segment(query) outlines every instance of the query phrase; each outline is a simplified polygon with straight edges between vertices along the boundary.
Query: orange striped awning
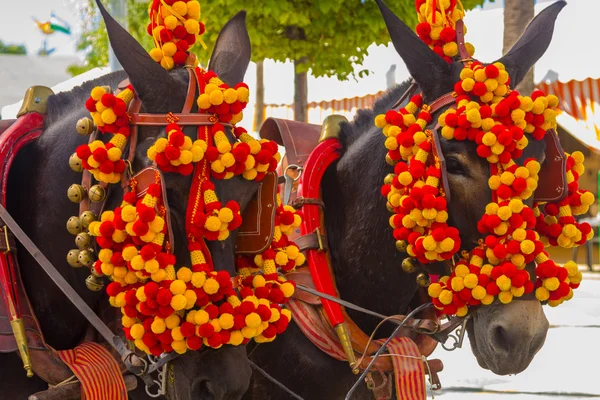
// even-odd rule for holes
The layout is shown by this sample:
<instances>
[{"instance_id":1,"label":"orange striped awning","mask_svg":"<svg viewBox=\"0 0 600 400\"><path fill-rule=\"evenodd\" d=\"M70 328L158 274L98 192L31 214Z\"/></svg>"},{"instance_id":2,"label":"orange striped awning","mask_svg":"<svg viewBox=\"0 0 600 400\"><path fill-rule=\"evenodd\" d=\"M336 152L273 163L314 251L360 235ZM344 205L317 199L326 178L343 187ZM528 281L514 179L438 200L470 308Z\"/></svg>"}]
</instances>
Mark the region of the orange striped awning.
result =
<instances>
[{"instance_id":1,"label":"orange striped awning","mask_svg":"<svg viewBox=\"0 0 600 400\"><path fill-rule=\"evenodd\" d=\"M555 81L550 83L544 82L539 83L537 87L548 94L555 94L560 99L559 108L579 123L576 125L594 134L597 141L600 141L600 79L588 78L582 81L574 80L566 82ZM577 137L577 132L570 132L576 135ZM600 146L599 142L595 147ZM559 124L561 123L559 118Z\"/></svg>"}]
</instances>

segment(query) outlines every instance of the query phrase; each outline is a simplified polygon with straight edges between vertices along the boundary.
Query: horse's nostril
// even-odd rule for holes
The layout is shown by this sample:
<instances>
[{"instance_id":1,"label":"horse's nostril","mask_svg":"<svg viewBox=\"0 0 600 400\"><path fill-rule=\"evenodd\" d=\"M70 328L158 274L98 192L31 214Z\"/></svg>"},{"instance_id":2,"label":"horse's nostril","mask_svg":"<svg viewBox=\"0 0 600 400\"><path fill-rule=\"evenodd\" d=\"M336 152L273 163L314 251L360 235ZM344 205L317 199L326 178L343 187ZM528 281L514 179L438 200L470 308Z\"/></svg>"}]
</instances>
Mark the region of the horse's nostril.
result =
<instances>
[{"instance_id":1,"label":"horse's nostril","mask_svg":"<svg viewBox=\"0 0 600 400\"><path fill-rule=\"evenodd\" d=\"M497 325L491 329L491 338L490 336L492 346L496 351L500 351L507 352L510 350L510 341L509 334L501 325Z\"/></svg>"},{"instance_id":2,"label":"horse's nostril","mask_svg":"<svg viewBox=\"0 0 600 400\"><path fill-rule=\"evenodd\" d=\"M201 381L196 381L193 386L192 395L192 399L203 400L216 400L216 396L212 389L212 383L206 379Z\"/></svg>"}]
</instances>

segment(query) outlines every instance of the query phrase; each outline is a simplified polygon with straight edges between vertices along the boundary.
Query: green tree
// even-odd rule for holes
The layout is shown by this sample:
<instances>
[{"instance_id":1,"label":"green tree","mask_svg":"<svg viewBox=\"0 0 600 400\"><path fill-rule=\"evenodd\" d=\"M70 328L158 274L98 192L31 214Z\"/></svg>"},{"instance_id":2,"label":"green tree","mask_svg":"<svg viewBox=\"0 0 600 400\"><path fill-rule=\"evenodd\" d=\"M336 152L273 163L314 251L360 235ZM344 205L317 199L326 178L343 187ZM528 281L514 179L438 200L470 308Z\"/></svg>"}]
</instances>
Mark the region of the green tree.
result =
<instances>
[{"instance_id":1,"label":"green tree","mask_svg":"<svg viewBox=\"0 0 600 400\"><path fill-rule=\"evenodd\" d=\"M341 80L366 76L370 71L362 69L355 71L355 66L361 65L371 44L387 44L390 40L375 1L369 0L225 0L217 1L201 0L202 10L201 18L208 30L203 39L209 48L205 51L196 51L201 62L205 65L221 28L238 10L248 11L247 23L253 49L253 61L258 62L268 59L293 62L295 66L294 88L295 94L295 120L306 120L307 94L307 74L309 70L315 77L336 77ZM90 25L85 23L80 48L88 50L86 69L107 63L107 42L101 24L96 23L93 29L84 29ZM147 5L134 0L128 0L128 21L130 30L148 49L152 47L150 39L145 32L147 21ZM417 24L414 0L388 0L389 5L397 15L413 28ZM483 4L486 0L462 0L465 9L470 9ZM98 14L91 0L86 0L89 5L85 12L93 16ZM261 92L260 86L256 91Z\"/></svg>"},{"instance_id":2,"label":"green tree","mask_svg":"<svg viewBox=\"0 0 600 400\"><path fill-rule=\"evenodd\" d=\"M25 46L21 44L22 45L17 45L5 43L1 40L0 41L0 54L4 54L23 55L27 54L27 51Z\"/></svg>"}]
</instances>

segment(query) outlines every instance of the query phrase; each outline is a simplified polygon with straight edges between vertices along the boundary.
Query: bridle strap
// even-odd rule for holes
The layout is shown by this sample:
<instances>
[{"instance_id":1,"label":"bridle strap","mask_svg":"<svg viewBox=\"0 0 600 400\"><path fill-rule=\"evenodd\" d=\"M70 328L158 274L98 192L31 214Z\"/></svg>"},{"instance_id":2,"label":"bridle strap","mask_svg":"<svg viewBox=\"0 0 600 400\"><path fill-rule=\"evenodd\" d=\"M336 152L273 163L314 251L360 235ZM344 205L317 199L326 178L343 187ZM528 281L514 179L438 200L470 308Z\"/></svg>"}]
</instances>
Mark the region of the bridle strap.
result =
<instances>
[{"instance_id":1,"label":"bridle strap","mask_svg":"<svg viewBox=\"0 0 600 400\"><path fill-rule=\"evenodd\" d=\"M164 126L169 125L168 118L172 117L176 120L178 125L185 126L204 126L213 125L219 121L213 114L190 114L180 113L158 114L134 113L132 115L130 123L135 126ZM220 124L226 127L232 127L232 124L222 123Z\"/></svg>"},{"instance_id":2,"label":"bridle strap","mask_svg":"<svg viewBox=\"0 0 600 400\"><path fill-rule=\"evenodd\" d=\"M461 18L456 24L455 28L457 36L457 44L459 52L460 57L460 61L466 66L467 63L472 60L466 48L465 37L465 29L464 22Z\"/></svg>"}]
</instances>

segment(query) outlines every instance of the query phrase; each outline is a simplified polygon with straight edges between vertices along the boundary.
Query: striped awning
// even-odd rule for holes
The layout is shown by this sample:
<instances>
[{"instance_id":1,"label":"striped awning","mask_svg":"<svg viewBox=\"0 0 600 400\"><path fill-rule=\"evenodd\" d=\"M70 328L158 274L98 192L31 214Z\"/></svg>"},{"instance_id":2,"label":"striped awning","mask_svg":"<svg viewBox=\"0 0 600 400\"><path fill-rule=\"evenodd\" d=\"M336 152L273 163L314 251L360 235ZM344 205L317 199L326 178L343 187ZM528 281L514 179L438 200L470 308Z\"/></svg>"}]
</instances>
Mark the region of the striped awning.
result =
<instances>
[{"instance_id":1,"label":"striped awning","mask_svg":"<svg viewBox=\"0 0 600 400\"><path fill-rule=\"evenodd\" d=\"M576 137L580 135L586 137L585 144L600 150L600 79L588 78L582 81L574 80L567 82L556 81L551 83L541 82L536 86L547 94L555 94L560 100L559 106L562 111L567 114L578 123L576 124L569 124L574 127L578 127L577 132L569 131ZM590 133L594 136L596 143L589 140ZM584 135L583 128L588 131Z\"/></svg>"},{"instance_id":2,"label":"striped awning","mask_svg":"<svg viewBox=\"0 0 600 400\"><path fill-rule=\"evenodd\" d=\"M600 153L600 79L588 78L582 81L574 80L567 82L541 82L536 86L547 94L554 94L559 97L560 101L559 107L562 112L557 119L558 123L587 147ZM363 108L371 106L375 100L385 93L381 91L375 94L358 97L308 103L308 114L309 122L319 124L330 114L342 114L349 119L353 118L357 110ZM265 109L265 117L293 118L293 104L266 104Z\"/></svg>"}]
</instances>

